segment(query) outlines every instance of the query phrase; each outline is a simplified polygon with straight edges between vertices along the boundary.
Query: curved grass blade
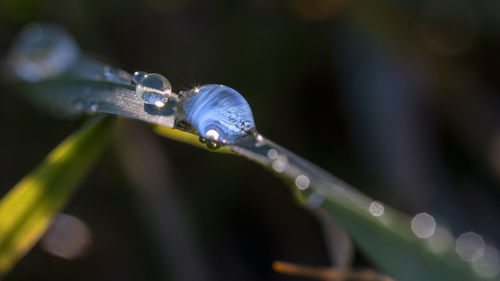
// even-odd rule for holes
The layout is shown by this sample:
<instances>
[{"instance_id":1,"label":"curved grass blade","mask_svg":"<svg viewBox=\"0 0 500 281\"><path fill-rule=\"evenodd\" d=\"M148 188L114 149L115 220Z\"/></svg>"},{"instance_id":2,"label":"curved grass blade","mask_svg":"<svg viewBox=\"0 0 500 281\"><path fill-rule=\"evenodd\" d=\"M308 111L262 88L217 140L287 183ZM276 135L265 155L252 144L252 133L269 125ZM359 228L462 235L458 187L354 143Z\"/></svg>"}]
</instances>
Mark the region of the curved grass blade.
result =
<instances>
[{"instance_id":1,"label":"curved grass blade","mask_svg":"<svg viewBox=\"0 0 500 281\"><path fill-rule=\"evenodd\" d=\"M435 254L428 249L422 240L413 235L410 229L410 218L393 209L386 207L383 215L375 217L369 214L368 209L373 200L323 170L285 149L260 136L256 139L251 136L246 140L234 145L224 147L218 151L226 152L230 149L234 153L248 158L276 172L288 182L300 186L295 190L299 203L311 208L323 208L346 228L369 258L399 281L436 280L481 280L471 269L470 265L463 261L451 250L442 254ZM162 108L144 104L136 95L130 83L130 74L118 69L107 66L84 57L79 57L74 64L70 65L64 73L33 83L19 83L28 100L37 104L44 110L51 111L63 116L77 116L86 112L102 112L140 120L153 124L173 128L175 123L173 105L169 104ZM198 146L198 136L174 130L157 127L157 132L173 139ZM296 184L300 177L301 184Z\"/></svg>"},{"instance_id":2,"label":"curved grass blade","mask_svg":"<svg viewBox=\"0 0 500 281\"><path fill-rule=\"evenodd\" d=\"M397 280L404 281L416 281L425 280L430 281L483 280L472 270L470 265L464 261L450 248L447 252L436 254L425 244L425 240L418 238L411 230L409 217L389 207L384 207L383 214L372 215L369 211L370 206L374 201L367 196L313 164L276 144L264 138L260 141L250 142L241 146L231 146L232 150L237 154L244 156L272 170L293 185L296 197L301 204L309 208L323 208L335 219L343 225L367 257ZM297 183L299 178L307 180L307 185Z\"/></svg>"},{"instance_id":3,"label":"curved grass blade","mask_svg":"<svg viewBox=\"0 0 500 281\"><path fill-rule=\"evenodd\" d=\"M62 209L79 183L89 171L100 154L108 139L111 122L111 118L103 116L98 116L88 121L82 128L58 145L34 171L25 177L7 194L0 200L0 277L8 272L23 255L32 248L48 227L53 216Z\"/></svg>"},{"instance_id":4,"label":"curved grass blade","mask_svg":"<svg viewBox=\"0 0 500 281\"><path fill-rule=\"evenodd\" d=\"M470 265L463 261L452 251L438 256L427 248L423 241L411 233L409 217L386 206L383 217L372 217L367 210L373 200L326 172L298 156L266 139L258 143L250 141L242 144L223 147L219 152L232 152L250 159L274 171L278 170L279 163L269 158L268 153L272 148L286 160L286 170L277 174L293 184L299 175L306 176L310 182L311 195L304 196L304 192L297 191L298 200L306 206L317 204L317 200L322 200L322 207L327 211L345 227L368 257L376 264L398 280L414 281L419 280L481 280L471 269ZM64 78L59 80L44 81L32 84L21 84L24 90L30 100L39 102L42 108L70 115L76 115L86 111L95 111L115 114L127 118L138 119L153 124L160 124L154 129L161 135L196 146L200 146L197 135L173 129L174 123L173 109L168 105L155 113L136 97L135 93L129 84L106 81Z\"/></svg>"}]
</instances>

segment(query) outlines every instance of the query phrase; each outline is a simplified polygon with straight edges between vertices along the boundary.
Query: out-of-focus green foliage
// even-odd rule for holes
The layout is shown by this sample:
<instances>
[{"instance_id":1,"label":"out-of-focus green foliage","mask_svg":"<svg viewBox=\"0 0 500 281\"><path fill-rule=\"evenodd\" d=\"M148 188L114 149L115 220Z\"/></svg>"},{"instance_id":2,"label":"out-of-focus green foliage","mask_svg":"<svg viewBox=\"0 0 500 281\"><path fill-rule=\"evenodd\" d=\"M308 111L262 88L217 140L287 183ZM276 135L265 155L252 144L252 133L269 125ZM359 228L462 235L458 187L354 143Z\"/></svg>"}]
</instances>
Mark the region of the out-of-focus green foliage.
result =
<instances>
[{"instance_id":1,"label":"out-of-focus green foliage","mask_svg":"<svg viewBox=\"0 0 500 281\"><path fill-rule=\"evenodd\" d=\"M8 272L23 255L32 248L48 227L54 214L60 211L69 199L80 181L84 178L100 154L107 141L110 134L111 118L102 116L98 116L90 120L78 131L64 141L49 154L39 167L22 179L0 202L0 276Z\"/></svg>"}]
</instances>

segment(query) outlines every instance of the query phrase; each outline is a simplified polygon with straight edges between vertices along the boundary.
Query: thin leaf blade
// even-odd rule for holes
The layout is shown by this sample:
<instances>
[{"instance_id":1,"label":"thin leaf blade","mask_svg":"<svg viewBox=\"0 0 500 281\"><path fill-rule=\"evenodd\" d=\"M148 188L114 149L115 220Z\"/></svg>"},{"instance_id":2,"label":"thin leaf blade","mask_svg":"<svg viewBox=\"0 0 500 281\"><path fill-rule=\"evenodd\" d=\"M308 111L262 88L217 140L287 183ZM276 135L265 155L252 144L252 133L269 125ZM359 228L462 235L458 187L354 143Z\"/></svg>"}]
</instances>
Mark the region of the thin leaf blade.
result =
<instances>
[{"instance_id":1,"label":"thin leaf blade","mask_svg":"<svg viewBox=\"0 0 500 281\"><path fill-rule=\"evenodd\" d=\"M87 124L56 147L34 171L25 177L8 193L0 200L0 276L6 274L25 253L31 249L49 226L52 216L62 209L67 202L79 183L88 172L98 157L107 142L111 121L109 117L99 116L90 120Z\"/></svg>"}]
</instances>

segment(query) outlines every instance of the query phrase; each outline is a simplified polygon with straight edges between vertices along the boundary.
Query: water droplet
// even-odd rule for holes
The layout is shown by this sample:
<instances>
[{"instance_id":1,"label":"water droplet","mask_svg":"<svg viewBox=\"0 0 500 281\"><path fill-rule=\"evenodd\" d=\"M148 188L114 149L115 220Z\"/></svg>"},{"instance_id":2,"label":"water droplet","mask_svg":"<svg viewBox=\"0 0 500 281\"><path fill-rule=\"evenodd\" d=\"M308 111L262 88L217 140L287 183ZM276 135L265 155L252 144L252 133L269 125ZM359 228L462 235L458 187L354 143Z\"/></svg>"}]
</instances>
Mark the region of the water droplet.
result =
<instances>
[{"instance_id":1,"label":"water droplet","mask_svg":"<svg viewBox=\"0 0 500 281\"><path fill-rule=\"evenodd\" d=\"M218 85L205 85L193 89L185 94L176 109L176 120L183 120L189 124L201 136L208 138L205 133L214 131L219 134L218 141L224 144L236 144L240 139L250 135L255 135L255 126L251 110L247 102L238 92L231 88Z\"/></svg>"},{"instance_id":2,"label":"water droplet","mask_svg":"<svg viewBox=\"0 0 500 281\"><path fill-rule=\"evenodd\" d=\"M278 156L278 151L275 149L270 149L267 154L268 158L272 160L275 160Z\"/></svg>"},{"instance_id":3,"label":"water droplet","mask_svg":"<svg viewBox=\"0 0 500 281\"><path fill-rule=\"evenodd\" d=\"M212 141L208 141L210 142L207 142L207 148L210 150L215 150L221 147L220 143Z\"/></svg>"},{"instance_id":4,"label":"water droplet","mask_svg":"<svg viewBox=\"0 0 500 281\"><path fill-rule=\"evenodd\" d=\"M148 73L143 71L136 71L131 78L131 84L133 85L137 85L141 79L145 77Z\"/></svg>"},{"instance_id":5,"label":"water droplet","mask_svg":"<svg viewBox=\"0 0 500 281\"><path fill-rule=\"evenodd\" d=\"M58 76L68 69L76 62L80 54L79 48L74 40L65 30L58 26L49 24L32 24L28 26L17 36L9 53L7 61L9 66L18 78L31 82L36 82Z\"/></svg>"},{"instance_id":6,"label":"water droplet","mask_svg":"<svg viewBox=\"0 0 500 281\"><path fill-rule=\"evenodd\" d=\"M285 171L287 169L288 165L288 160L286 156L284 155L279 155L272 163L272 167L276 172L281 173Z\"/></svg>"},{"instance_id":7,"label":"water droplet","mask_svg":"<svg viewBox=\"0 0 500 281\"><path fill-rule=\"evenodd\" d=\"M154 73L144 75L141 79L139 79L136 85L136 92L137 96L145 101L145 103L154 105L158 107L163 107L168 101L168 99L171 95L171 84L164 76ZM134 73L132 80L132 83L137 78Z\"/></svg>"},{"instance_id":8,"label":"water droplet","mask_svg":"<svg viewBox=\"0 0 500 281\"><path fill-rule=\"evenodd\" d=\"M310 181L308 177L304 175L299 175L295 180L295 185L296 185L298 189L302 190L306 190L309 186L310 185Z\"/></svg>"},{"instance_id":9,"label":"water droplet","mask_svg":"<svg viewBox=\"0 0 500 281\"><path fill-rule=\"evenodd\" d=\"M202 137L199 137L199 142L203 144L206 144L207 143L207 139Z\"/></svg>"},{"instance_id":10,"label":"water droplet","mask_svg":"<svg viewBox=\"0 0 500 281\"><path fill-rule=\"evenodd\" d=\"M370 214L373 216L378 217L382 216L384 213L385 208L383 204L382 203L377 201L373 201L370 205L368 209Z\"/></svg>"},{"instance_id":11,"label":"water droplet","mask_svg":"<svg viewBox=\"0 0 500 281\"><path fill-rule=\"evenodd\" d=\"M472 232L468 232L459 236L456 242L455 248L458 255L463 259L467 261L473 262L477 260L483 256L485 247L485 243L482 237L476 233Z\"/></svg>"},{"instance_id":12,"label":"water droplet","mask_svg":"<svg viewBox=\"0 0 500 281\"><path fill-rule=\"evenodd\" d=\"M84 255L91 243L91 234L86 224L76 217L64 214L59 214L54 219L52 224L45 235L41 238L41 247L50 254L67 259L74 259Z\"/></svg>"},{"instance_id":13,"label":"water droplet","mask_svg":"<svg viewBox=\"0 0 500 281\"><path fill-rule=\"evenodd\" d=\"M433 217L430 215L426 213L422 213L418 214L412 219L411 224L411 228L415 235L420 238L428 238L433 235L436 227L436 223Z\"/></svg>"}]
</instances>

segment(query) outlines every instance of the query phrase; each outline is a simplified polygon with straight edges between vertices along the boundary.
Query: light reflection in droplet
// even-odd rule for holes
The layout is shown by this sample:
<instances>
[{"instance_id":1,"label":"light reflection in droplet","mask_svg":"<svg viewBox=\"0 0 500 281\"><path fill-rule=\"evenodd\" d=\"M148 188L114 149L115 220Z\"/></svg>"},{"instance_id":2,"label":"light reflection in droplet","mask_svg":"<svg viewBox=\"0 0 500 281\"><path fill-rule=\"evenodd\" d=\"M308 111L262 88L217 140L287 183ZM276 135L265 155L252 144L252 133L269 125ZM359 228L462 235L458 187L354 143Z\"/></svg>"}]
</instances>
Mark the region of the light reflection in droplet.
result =
<instances>
[{"instance_id":1,"label":"light reflection in droplet","mask_svg":"<svg viewBox=\"0 0 500 281\"><path fill-rule=\"evenodd\" d=\"M426 243L429 249L433 252L437 254L442 254L446 252L451 250L453 248L454 238L450 231L447 229L443 227L436 227L434 234L427 239L426 238Z\"/></svg>"},{"instance_id":2,"label":"light reflection in droplet","mask_svg":"<svg viewBox=\"0 0 500 281\"><path fill-rule=\"evenodd\" d=\"M500 272L500 255L497 249L493 247L489 246L485 248L485 249L482 257L475 261L472 265L473 270L480 276L486 278L493 278L497 276Z\"/></svg>"},{"instance_id":3,"label":"light reflection in droplet","mask_svg":"<svg viewBox=\"0 0 500 281\"><path fill-rule=\"evenodd\" d=\"M481 236L476 233L472 232L468 232L463 234L457 239L455 247L458 255L463 259L467 261L473 262L479 259L483 256L485 248L485 244L484 240Z\"/></svg>"},{"instance_id":4,"label":"light reflection in droplet","mask_svg":"<svg viewBox=\"0 0 500 281\"><path fill-rule=\"evenodd\" d=\"M309 186L310 185L310 181L308 177L304 175L299 175L295 180L295 185L296 185L298 189L302 190L306 190Z\"/></svg>"},{"instance_id":5,"label":"light reflection in droplet","mask_svg":"<svg viewBox=\"0 0 500 281\"><path fill-rule=\"evenodd\" d=\"M220 135L216 130L212 129L209 130L205 133L206 137L212 140L218 141L216 140L218 140Z\"/></svg>"},{"instance_id":6,"label":"light reflection in droplet","mask_svg":"<svg viewBox=\"0 0 500 281\"><path fill-rule=\"evenodd\" d=\"M280 173L284 172L287 168L288 164L288 160L286 156L284 155L278 155L276 159L272 162L272 167L276 172Z\"/></svg>"},{"instance_id":7,"label":"light reflection in droplet","mask_svg":"<svg viewBox=\"0 0 500 281\"><path fill-rule=\"evenodd\" d=\"M275 160L278 156L278 151L275 149L270 149L267 153L268 158L272 160Z\"/></svg>"},{"instance_id":8,"label":"light reflection in droplet","mask_svg":"<svg viewBox=\"0 0 500 281\"><path fill-rule=\"evenodd\" d=\"M91 236L88 227L79 219L73 216L64 214L60 214L55 217L51 226L41 240L41 247L46 251L53 255L67 259L74 259L83 255L87 250L91 242Z\"/></svg>"},{"instance_id":9,"label":"light reflection in droplet","mask_svg":"<svg viewBox=\"0 0 500 281\"><path fill-rule=\"evenodd\" d=\"M434 234L436 226L436 222L432 216L426 213L420 213L415 216L411 221L411 228L415 235L420 238L428 238Z\"/></svg>"},{"instance_id":10,"label":"light reflection in droplet","mask_svg":"<svg viewBox=\"0 0 500 281\"><path fill-rule=\"evenodd\" d=\"M373 201L370 205L368 211L369 209L369 212L372 216L379 217L383 215L384 213L385 208L383 204L382 203L377 201Z\"/></svg>"}]
</instances>

